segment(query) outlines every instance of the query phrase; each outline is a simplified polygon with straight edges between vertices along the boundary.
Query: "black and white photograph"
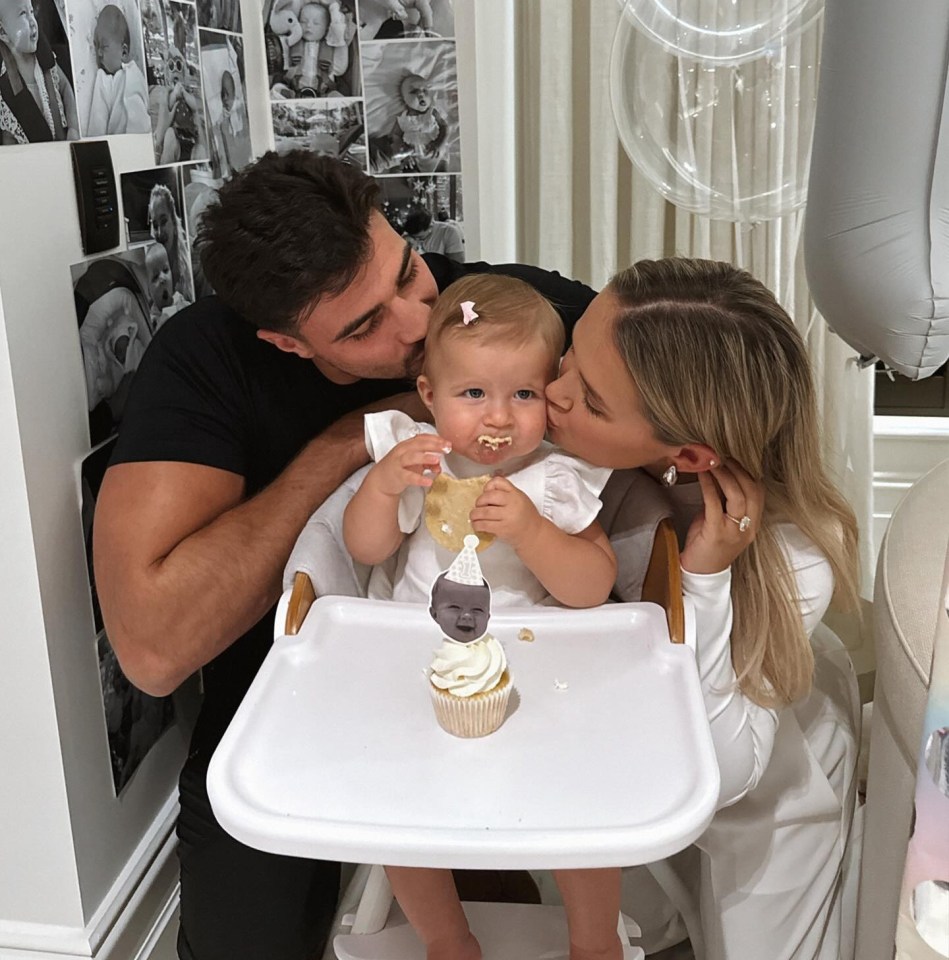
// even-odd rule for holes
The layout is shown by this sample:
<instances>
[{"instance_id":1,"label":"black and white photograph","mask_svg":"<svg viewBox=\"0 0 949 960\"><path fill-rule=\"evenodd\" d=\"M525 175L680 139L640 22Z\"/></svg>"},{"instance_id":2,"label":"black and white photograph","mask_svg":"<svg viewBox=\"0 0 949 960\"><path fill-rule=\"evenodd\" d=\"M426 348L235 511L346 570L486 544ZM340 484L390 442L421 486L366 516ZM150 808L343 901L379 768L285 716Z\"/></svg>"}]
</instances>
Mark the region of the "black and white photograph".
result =
<instances>
[{"instance_id":1,"label":"black and white photograph","mask_svg":"<svg viewBox=\"0 0 949 960\"><path fill-rule=\"evenodd\" d=\"M165 164L209 159L209 153L198 46L195 8L193 4L174 0L141 0L152 132L156 164Z\"/></svg>"},{"instance_id":2,"label":"black and white photograph","mask_svg":"<svg viewBox=\"0 0 949 960\"><path fill-rule=\"evenodd\" d=\"M91 447L95 447L115 433L121 421L131 382L153 334L150 323L151 307L146 293L145 254L142 247L131 251L73 265L71 270L87 396Z\"/></svg>"},{"instance_id":3,"label":"black and white photograph","mask_svg":"<svg viewBox=\"0 0 949 960\"><path fill-rule=\"evenodd\" d=\"M411 177L382 177L376 182L380 185L382 211L391 225L419 251L441 253L450 259L465 262L461 182L461 176L427 175Z\"/></svg>"},{"instance_id":4,"label":"black and white photograph","mask_svg":"<svg viewBox=\"0 0 949 960\"><path fill-rule=\"evenodd\" d=\"M241 20L240 4L239 0L196 0L198 27L227 31L233 33L240 33L242 29Z\"/></svg>"},{"instance_id":5,"label":"black and white photograph","mask_svg":"<svg viewBox=\"0 0 949 960\"><path fill-rule=\"evenodd\" d=\"M102 615L96 588L92 558L92 535L95 506L102 480L115 446L114 438L94 449L81 464L81 516L94 625L97 634L103 630Z\"/></svg>"},{"instance_id":6,"label":"black and white photograph","mask_svg":"<svg viewBox=\"0 0 949 960\"><path fill-rule=\"evenodd\" d=\"M97 639L97 646L103 702L114 787L117 796L121 793L142 761L160 737L175 721L172 697L154 698L133 687L124 675L106 634L102 631Z\"/></svg>"},{"instance_id":7,"label":"black and white photograph","mask_svg":"<svg viewBox=\"0 0 949 960\"><path fill-rule=\"evenodd\" d=\"M455 27L452 0L360 0L360 36L363 41L415 38L446 38L454 36Z\"/></svg>"},{"instance_id":8,"label":"black and white photograph","mask_svg":"<svg viewBox=\"0 0 949 960\"><path fill-rule=\"evenodd\" d=\"M282 154L294 149L306 149L321 155L331 156L365 169L366 159L366 143L362 101L329 100L315 101L271 102L275 150Z\"/></svg>"},{"instance_id":9,"label":"black and white photograph","mask_svg":"<svg viewBox=\"0 0 949 960\"><path fill-rule=\"evenodd\" d=\"M107 4L97 0L72 0L70 7L70 33L78 109L82 135L86 137L148 133L151 129L141 17L137 0L111 0Z\"/></svg>"},{"instance_id":10,"label":"black and white photograph","mask_svg":"<svg viewBox=\"0 0 949 960\"><path fill-rule=\"evenodd\" d=\"M371 173L409 173L460 172L460 148L455 43L448 41L430 40L365 45L362 53Z\"/></svg>"},{"instance_id":11,"label":"black and white photograph","mask_svg":"<svg viewBox=\"0 0 949 960\"><path fill-rule=\"evenodd\" d=\"M78 139L81 135L71 60L65 29L65 10L54 0L0 0L0 146Z\"/></svg>"},{"instance_id":12,"label":"black and white photograph","mask_svg":"<svg viewBox=\"0 0 949 960\"><path fill-rule=\"evenodd\" d=\"M200 30L200 52L206 104L211 163L215 176L226 179L249 163L252 157L249 123L245 92L246 88L242 38L206 30Z\"/></svg>"},{"instance_id":13,"label":"black and white photograph","mask_svg":"<svg viewBox=\"0 0 949 960\"><path fill-rule=\"evenodd\" d=\"M163 276L167 271L172 289L170 298L153 299L153 304L161 311L174 306L174 312L195 300L191 271L190 252L184 226L181 182L177 167L165 167L121 174L121 186L124 214L129 244L147 243L145 262L150 287L156 270L161 267ZM165 252L163 257L153 248L157 245ZM155 323L157 317L153 315L153 333L160 323Z\"/></svg>"},{"instance_id":14,"label":"black and white photograph","mask_svg":"<svg viewBox=\"0 0 949 960\"><path fill-rule=\"evenodd\" d=\"M196 300L213 294L213 290L204 277L195 243L204 211L215 200L222 181L214 176L209 162L181 166L183 200Z\"/></svg>"},{"instance_id":15,"label":"black and white photograph","mask_svg":"<svg viewBox=\"0 0 949 960\"><path fill-rule=\"evenodd\" d=\"M353 97L361 96L358 31L354 4L337 0L264 0L264 31L270 93L272 101L300 98Z\"/></svg>"},{"instance_id":16,"label":"black and white photograph","mask_svg":"<svg viewBox=\"0 0 949 960\"><path fill-rule=\"evenodd\" d=\"M926 767L940 793L945 797L949 798L949 727L941 727L932 732L927 741L924 755Z\"/></svg>"},{"instance_id":17,"label":"black and white photograph","mask_svg":"<svg viewBox=\"0 0 949 960\"><path fill-rule=\"evenodd\" d=\"M143 249L147 288L146 293L149 310L149 325L153 334L172 316L194 302L193 295L186 297L176 285L175 273L166 247L159 240L146 245ZM191 282L190 251L186 241L182 240L181 251L185 259L184 263L179 269L187 269L190 292Z\"/></svg>"}]
</instances>

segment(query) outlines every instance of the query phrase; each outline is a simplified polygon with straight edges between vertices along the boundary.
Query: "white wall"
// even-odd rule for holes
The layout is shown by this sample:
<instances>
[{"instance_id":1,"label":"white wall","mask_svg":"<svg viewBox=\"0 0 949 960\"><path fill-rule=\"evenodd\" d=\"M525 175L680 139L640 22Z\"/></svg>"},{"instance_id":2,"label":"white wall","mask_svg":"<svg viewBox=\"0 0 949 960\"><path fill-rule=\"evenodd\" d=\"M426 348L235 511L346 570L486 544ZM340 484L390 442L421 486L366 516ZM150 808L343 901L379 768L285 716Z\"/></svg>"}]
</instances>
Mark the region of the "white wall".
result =
<instances>
[{"instance_id":1,"label":"white wall","mask_svg":"<svg viewBox=\"0 0 949 960\"><path fill-rule=\"evenodd\" d=\"M5 720L0 748L3 787L0 793L0 946L73 941L90 922L146 834L175 790L174 770L185 753L179 730L165 736L145 761L119 801L114 797L80 517L79 470L89 446L84 383L69 265L82 259L69 151L64 143L0 149L0 296L3 306L0 328L0 424L4 533L0 555L0 609L4 610L0 647L0 696ZM113 160L118 171L153 166L150 136L112 138ZM34 929L23 924L57 924L63 930Z\"/></svg>"},{"instance_id":2,"label":"white wall","mask_svg":"<svg viewBox=\"0 0 949 960\"><path fill-rule=\"evenodd\" d=\"M12 956L11 950L47 951L67 955L104 955L115 949L122 960L138 939L129 934L130 913L138 913L145 932L173 899L176 875L169 835L174 822L177 773L187 750L181 728L166 733L141 764L119 799L114 796L80 516L80 466L89 449L85 389L69 266L83 259L68 145L59 143L0 148L0 508L3 536L0 540L0 720L0 958ZM243 7L252 138L258 152L271 146L270 121L258 0L245 0ZM155 166L150 137L143 135L109 138L116 174Z\"/></svg>"}]
</instances>

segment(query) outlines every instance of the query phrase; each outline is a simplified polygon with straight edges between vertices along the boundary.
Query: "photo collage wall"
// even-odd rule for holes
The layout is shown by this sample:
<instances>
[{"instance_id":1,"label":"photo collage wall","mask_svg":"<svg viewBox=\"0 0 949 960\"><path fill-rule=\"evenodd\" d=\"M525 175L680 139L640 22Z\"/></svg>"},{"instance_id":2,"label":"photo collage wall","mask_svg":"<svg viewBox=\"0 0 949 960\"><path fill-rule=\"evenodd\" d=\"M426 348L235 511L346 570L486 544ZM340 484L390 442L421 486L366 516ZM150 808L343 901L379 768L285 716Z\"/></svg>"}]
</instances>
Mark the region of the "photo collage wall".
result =
<instances>
[{"instance_id":1,"label":"photo collage wall","mask_svg":"<svg viewBox=\"0 0 949 960\"><path fill-rule=\"evenodd\" d=\"M70 267L88 408L90 451L81 464L81 505L94 624L114 785L117 794L174 717L170 698L154 700L132 687L122 673L105 632L95 586L91 557L91 534L95 502L135 372L155 333L170 317L210 291L192 254L199 218L223 181L252 160L246 99L243 39L239 0L18 0L0 3L0 145L150 133L155 164L147 169L117 171L125 229L123 251L82 261Z\"/></svg>"},{"instance_id":2,"label":"photo collage wall","mask_svg":"<svg viewBox=\"0 0 949 960\"><path fill-rule=\"evenodd\" d=\"M240 0L11 0L0 7L0 146L150 133L155 163L146 169L117 170L125 232L122 251L81 261L70 266L88 408L90 451L81 464L82 512L93 614L115 790L119 794L150 747L174 720L170 700L155 701L133 688L122 674L105 632L95 586L91 556L92 522L96 498L138 365L159 328L182 309L210 292L193 249L201 216L223 181L252 160ZM464 260L464 247L454 10L450 0L263 0L263 20L250 25L264 34L275 150L302 148L340 158L378 177L385 216L417 249Z\"/></svg>"},{"instance_id":3,"label":"photo collage wall","mask_svg":"<svg viewBox=\"0 0 949 960\"><path fill-rule=\"evenodd\" d=\"M441 253L456 260L464 260L464 244L455 30L452 0L264 0L264 29L275 149L279 152L303 148L351 162L376 177L382 189L383 210L392 225L420 251Z\"/></svg>"}]
</instances>

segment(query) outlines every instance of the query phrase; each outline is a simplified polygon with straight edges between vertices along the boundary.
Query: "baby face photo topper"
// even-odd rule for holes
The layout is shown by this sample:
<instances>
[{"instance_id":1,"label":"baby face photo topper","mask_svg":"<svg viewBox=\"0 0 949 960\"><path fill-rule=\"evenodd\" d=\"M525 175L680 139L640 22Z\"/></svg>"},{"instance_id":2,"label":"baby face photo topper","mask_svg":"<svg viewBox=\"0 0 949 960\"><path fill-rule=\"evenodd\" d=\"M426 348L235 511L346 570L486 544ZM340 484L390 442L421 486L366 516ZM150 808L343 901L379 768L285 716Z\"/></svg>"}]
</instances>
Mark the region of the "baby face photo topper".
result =
<instances>
[{"instance_id":1,"label":"baby face photo topper","mask_svg":"<svg viewBox=\"0 0 949 960\"><path fill-rule=\"evenodd\" d=\"M447 570L440 573L433 583L430 592L430 613L447 639L463 644L483 639L486 634L490 616L491 596L490 586L483 577L477 553L478 537L470 534L464 538L464 546Z\"/></svg>"}]
</instances>

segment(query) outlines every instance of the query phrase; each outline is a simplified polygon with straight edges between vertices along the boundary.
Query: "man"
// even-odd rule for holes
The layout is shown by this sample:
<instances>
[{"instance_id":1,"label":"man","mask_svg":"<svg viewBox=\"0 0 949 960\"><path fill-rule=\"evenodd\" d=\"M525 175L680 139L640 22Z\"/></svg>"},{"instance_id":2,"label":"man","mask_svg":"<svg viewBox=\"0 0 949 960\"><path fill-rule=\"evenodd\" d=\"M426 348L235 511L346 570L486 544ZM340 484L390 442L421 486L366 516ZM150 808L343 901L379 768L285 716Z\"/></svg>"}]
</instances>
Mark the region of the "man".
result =
<instances>
[{"instance_id":1,"label":"man","mask_svg":"<svg viewBox=\"0 0 949 960\"><path fill-rule=\"evenodd\" d=\"M430 212L421 207L413 207L407 215L404 224L404 233L416 249L422 252L442 254L449 259L460 263L464 261L464 241L461 229L457 224L447 221L434 221Z\"/></svg>"},{"instance_id":2,"label":"man","mask_svg":"<svg viewBox=\"0 0 949 960\"><path fill-rule=\"evenodd\" d=\"M418 419L423 411L410 387L420 368L430 309L440 289L468 271L510 272L534 284L557 304L569 331L594 293L583 285L532 267L454 264L438 255L424 260L380 215L376 184L352 166L297 150L281 157L271 152L226 183L203 217L200 239L202 268L218 296L205 298L166 321L140 363L112 463L103 480L95 516L94 547L97 586L108 634L127 677L147 693L164 696L202 667L205 697L180 782L179 851L181 870L180 956L186 960L312 960L320 955L338 895L339 864L270 855L242 846L219 827L208 802L205 783L208 761L271 644L273 609L290 549L309 516L348 475L369 460L363 441L362 408L400 406Z\"/></svg>"}]
</instances>

